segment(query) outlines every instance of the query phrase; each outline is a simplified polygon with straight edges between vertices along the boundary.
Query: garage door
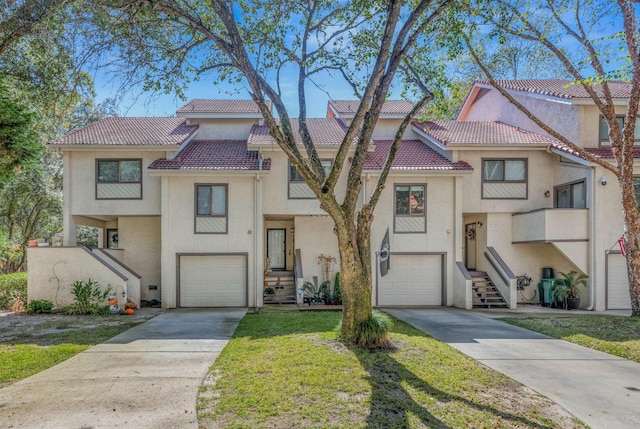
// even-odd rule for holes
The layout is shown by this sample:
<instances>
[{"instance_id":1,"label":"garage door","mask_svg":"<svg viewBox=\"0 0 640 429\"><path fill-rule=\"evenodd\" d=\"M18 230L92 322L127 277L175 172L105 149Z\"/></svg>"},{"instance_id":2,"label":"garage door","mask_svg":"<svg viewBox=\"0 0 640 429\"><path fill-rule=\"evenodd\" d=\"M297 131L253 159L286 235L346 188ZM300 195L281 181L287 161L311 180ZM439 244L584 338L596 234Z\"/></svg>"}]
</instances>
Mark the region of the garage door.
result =
<instances>
[{"instance_id":1,"label":"garage door","mask_svg":"<svg viewBox=\"0 0 640 429\"><path fill-rule=\"evenodd\" d=\"M180 256L180 275L179 302L181 307L230 307L247 305L247 278L246 267L247 259L246 255L214 255L190 256Z\"/></svg>"},{"instance_id":2,"label":"garage door","mask_svg":"<svg viewBox=\"0 0 640 429\"><path fill-rule=\"evenodd\" d=\"M400 255L391 253L390 269L387 275L378 279L378 306L411 306L442 305L442 255Z\"/></svg>"},{"instance_id":3,"label":"garage door","mask_svg":"<svg viewBox=\"0 0 640 429\"><path fill-rule=\"evenodd\" d=\"M629 286L626 265L626 259L620 254L610 253L606 255L607 259L607 309L631 309L631 304L629 292Z\"/></svg>"}]
</instances>

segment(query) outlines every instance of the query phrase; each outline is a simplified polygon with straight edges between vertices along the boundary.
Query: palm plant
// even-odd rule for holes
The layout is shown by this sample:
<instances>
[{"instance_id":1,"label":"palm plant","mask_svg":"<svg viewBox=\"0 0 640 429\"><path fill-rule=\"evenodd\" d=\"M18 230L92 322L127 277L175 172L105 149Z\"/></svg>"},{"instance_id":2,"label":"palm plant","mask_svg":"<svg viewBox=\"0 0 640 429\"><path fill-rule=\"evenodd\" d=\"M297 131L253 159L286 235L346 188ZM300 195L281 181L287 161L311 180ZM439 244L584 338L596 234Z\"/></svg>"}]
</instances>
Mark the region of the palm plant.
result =
<instances>
[{"instance_id":1,"label":"palm plant","mask_svg":"<svg viewBox=\"0 0 640 429\"><path fill-rule=\"evenodd\" d=\"M556 281L553 287L552 292L554 299L558 302L563 302L563 308L568 309L567 299L579 299L581 287L587 286L588 275L577 272L574 270L567 273L559 272L559 274L564 278L560 281Z\"/></svg>"}]
</instances>

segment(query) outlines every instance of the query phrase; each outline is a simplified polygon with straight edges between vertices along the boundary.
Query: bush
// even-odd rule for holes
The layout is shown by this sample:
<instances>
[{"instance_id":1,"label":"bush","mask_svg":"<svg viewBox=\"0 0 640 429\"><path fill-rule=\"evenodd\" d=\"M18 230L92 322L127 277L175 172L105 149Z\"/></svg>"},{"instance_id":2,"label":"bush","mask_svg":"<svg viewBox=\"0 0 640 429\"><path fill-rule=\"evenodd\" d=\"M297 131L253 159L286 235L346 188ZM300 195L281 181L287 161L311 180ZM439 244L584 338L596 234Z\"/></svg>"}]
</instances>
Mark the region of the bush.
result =
<instances>
[{"instance_id":1,"label":"bush","mask_svg":"<svg viewBox=\"0 0 640 429\"><path fill-rule=\"evenodd\" d=\"M19 272L10 274L0 275L0 309L7 310L11 310L15 309L17 303L23 303L27 301L27 272Z\"/></svg>"},{"instance_id":2,"label":"bush","mask_svg":"<svg viewBox=\"0 0 640 429\"><path fill-rule=\"evenodd\" d=\"M32 314L51 313L53 308L53 303L48 300L33 300L27 304L27 313Z\"/></svg>"},{"instance_id":3,"label":"bush","mask_svg":"<svg viewBox=\"0 0 640 429\"><path fill-rule=\"evenodd\" d=\"M109 284L103 291L98 282L94 281L89 278L86 282L82 281L75 281L72 285L71 293L74 297L74 303L66 308L67 314L109 314L110 311L107 302L108 297L111 293L112 289Z\"/></svg>"},{"instance_id":4,"label":"bush","mask_svg":"<svg viewBox=\"0 0 640 429\"><path fill-rule=\"evenodd\" d=\"M393 325L393 323L389 316L376 310L373 310L371 319L363 323L358 327L357 340L357 345L361 347L370 348L384 348L389 346L390 342L387 334Z\"/></svg>"}]
</instances>

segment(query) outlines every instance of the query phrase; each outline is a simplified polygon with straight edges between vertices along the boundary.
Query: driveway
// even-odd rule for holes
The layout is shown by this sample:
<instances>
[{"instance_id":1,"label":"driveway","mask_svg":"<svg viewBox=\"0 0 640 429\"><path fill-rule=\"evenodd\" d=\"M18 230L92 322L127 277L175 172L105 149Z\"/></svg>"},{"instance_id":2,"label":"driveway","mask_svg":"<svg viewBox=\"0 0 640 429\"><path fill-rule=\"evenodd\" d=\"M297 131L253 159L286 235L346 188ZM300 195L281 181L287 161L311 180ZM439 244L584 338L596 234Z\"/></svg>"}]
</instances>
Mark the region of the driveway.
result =
<instances>
[{"instance_id":1,"label":"driveway","mask_svg":"<svg viewBox=\"0 0 640 429\"><path fill-rule=\"evenodd\" d=\"M58 365L0 390L0 428L102 428L123 427L148 428L197 428L196 402L199 388L208 370L228 341L245 313L245 309L201 309L195 310L170 310L134 328L88 350Z\"/></svg>"},{"instance_id":2,"label":"driveway","mask_svg":"<svg viewBox=\"0 0 640 429\"><path fill-rule=\"evenodd\" d=\"M459 350L465 354L546 396L559 404L593 428L640 428L640 364L500 322L480 313L450 308L432 309L384 309L385 311Z\"/></svg>"}]
</instances>

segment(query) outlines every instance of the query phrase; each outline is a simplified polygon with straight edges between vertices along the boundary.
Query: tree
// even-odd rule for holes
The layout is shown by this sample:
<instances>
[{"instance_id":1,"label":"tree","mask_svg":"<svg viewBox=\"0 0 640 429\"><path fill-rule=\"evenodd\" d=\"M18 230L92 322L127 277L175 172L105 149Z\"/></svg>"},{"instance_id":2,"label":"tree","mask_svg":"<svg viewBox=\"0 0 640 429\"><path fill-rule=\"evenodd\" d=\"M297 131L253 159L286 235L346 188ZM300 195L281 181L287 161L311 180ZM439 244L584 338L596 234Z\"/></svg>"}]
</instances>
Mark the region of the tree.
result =
<instances>
[{"instance_id":1,"label":"tree","mask_svg":"<svg viewBox=\"0 0 640 429\"><path fill-rule=\"evenodd\" d=\"M32 164L38 161L41 155L43 147L39 144L37 136L33 129L34 114L28 112L16 102L5 95L0 83L0 189L3 182L14 172L19 169L21 165Z\"/></svg>"},{"instance_id":2,"label":"tree","mask_svg":"<svg viewBox=\"0 0 640 429\"><path fill-rule=\"evenodd\" d=\"M640 98L640 57L636 6L634 1L624 0L609 1L587 0L557 0L511 1L499 0L494 2L470 1L459 22L463 37L458 42L464 43L492 85L506 98L541 128L589 161L600 166L613 173L617 177L622 199L622 210L624 218L624 241L627 249L626 256L633 316L640 316L640 215L633 185L634 143L634 133ZM614 157L613 163L594 156L569 140L542 121L515 99L502 86L479 53L473 40L474 33L470 30L469 17L472 10L481 22L490 24L490 31L499 42L509 38L520 39L537 45L556 57L575 84L583 88L597 107L608 125L610 142ZM621 127L617 120L610 82L617 79L623 79L629 83L630 91L626 112ZM576 57L580 51L582 57L580 61L572 60L566 52L570 50Z\"/></svg>"},{"instance_id":3,"label":"tree","mask_svg":"<svg viewBox=\"0 0 640 429\"><path fill-rule=\"evenodd\" d=\"M447 7L454 2L447 0L406 2L402 1L346 1L312 0L277 2L264 0L232 2L220 1L157 1L109 2L98 22L107 24L111 43L119 43L117 49L125 58L129 78L144 68L146 87L179 93L188 77L213 70L218 81L234 82L244 86L259 107L272 136L320 201L320 206L334 220L340 256L343 303L341 338L348 343L372 347L387 337L366 335L373 323L371 300L372 290L370 234L374 210L379 199L404 130L425 104L442 90L443 85L433 85L434 91L426 88L430 82L442 82L442 73L430 56L429 47L434 46L438 23L443 25ZM362 100L338 150L330 173L326 176L306 124L307 86L315 84L315 78L324 73L344 78ZM379 180L368 201L358 209L358 198L362 189L361 176L368 147L384 102L395 85L405 85L418 98L414 108L404 119L398 130ZM298 129L292 129L289 111L283 100L282 85L293 78L297 90L299 114ZM348 177L345 197L339 200L335 191L338 178L344 169ZM301 152L296 143L296 133L300 136L304 148ZM275 113L268 108L267 100L273 103Z\"/></svg>"}]
</instances>

